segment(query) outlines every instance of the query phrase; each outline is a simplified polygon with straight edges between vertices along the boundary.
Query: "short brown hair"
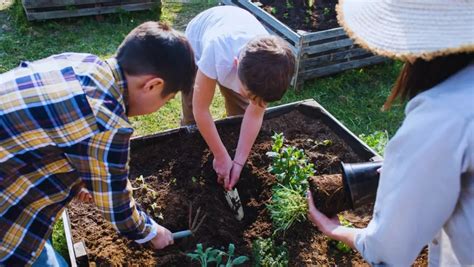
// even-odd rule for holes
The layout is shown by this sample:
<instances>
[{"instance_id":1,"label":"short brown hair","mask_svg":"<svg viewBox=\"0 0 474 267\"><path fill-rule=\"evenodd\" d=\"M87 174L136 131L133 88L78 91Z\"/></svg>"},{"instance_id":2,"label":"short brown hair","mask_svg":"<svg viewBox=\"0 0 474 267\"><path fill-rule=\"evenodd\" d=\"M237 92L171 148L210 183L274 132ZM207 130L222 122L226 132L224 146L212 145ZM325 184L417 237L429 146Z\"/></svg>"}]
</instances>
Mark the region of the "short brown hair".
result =
<instances>
[{"instance_id":1,"label":"short brown hair","mask_svg":"<svg viewBox=\"0 0 474 267\"><path fill-rule=\"evenodd\" d=\"M420 93L430 89L448 78L468 65L474 58L474 53L461 53L438 57L428 61L421 59L416 59L413 63L407 62L405 63L390 94L385 103L383 109L388 110L392 105L395 100L399 99L403 101L410 100Z\"/></svg>"},{"instance_id":2,"label":"short brown hair","mask_svg":"<svg viewBox=\"0 0 474 267\"><path fill-rule=\"evenodd\" d=\"M238 72L238 76L240 80L247 88L250 92L265 102L271 102L280 100L283 96L290 84L295 68L295 57L290 48L287 42L279 37L273 36L261 36L249 41L240 54Z\"/></svg>"},{"instance_id":3,"label":"short brown hair","mask_svg":"<svg viewBox=\"0 0 474 267\"><path fill-rule=\"evenodd\" d=\"M162 23L150 21L142 24L131 31L126 37L118 49L116 57L119 65L128 75L155 75L160 77L164 80L165 86L161 96L165 96L180 91L186 93L191 91L193 85L196 72L196 68L193 51L189 43L183 34Z\"/></svg>"}]
</instances>

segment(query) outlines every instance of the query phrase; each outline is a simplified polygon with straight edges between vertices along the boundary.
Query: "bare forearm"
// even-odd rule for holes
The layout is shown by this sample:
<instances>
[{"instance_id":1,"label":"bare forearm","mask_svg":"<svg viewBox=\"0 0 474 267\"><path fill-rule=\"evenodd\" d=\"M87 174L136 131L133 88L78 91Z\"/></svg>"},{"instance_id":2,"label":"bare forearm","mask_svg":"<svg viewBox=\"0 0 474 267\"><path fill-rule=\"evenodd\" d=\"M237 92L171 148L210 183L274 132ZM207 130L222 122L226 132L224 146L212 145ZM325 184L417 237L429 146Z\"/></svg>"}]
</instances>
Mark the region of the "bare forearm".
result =
<instances>
[{"instance_id":1,"label":"bare forearm","mask_svg":"<svg viewBox=\"0 0 474 267\"><path fill-rule=\"evenodd\" d=\"M247 159L253 145L260 130L262 124L264 112L264 108L253 106L255 105L250 105L247 109L244 116L241 128L238 144L235 155L234 160L242 165Z\"/></svg>"},{"instance_id":2,"label":"bare forearm","mask_svg":"<svg viewBox=\"0 0 474 267\"><path fill-rule=\"evenodd\" d=\"M327 235L333 239L344 242L344 243L348 245L352 248L355 249L355 238L357 234L361 231L363 231L363 229L351 228L342 226L338 226L329 233Z\"/></svg>"}]
</instances>

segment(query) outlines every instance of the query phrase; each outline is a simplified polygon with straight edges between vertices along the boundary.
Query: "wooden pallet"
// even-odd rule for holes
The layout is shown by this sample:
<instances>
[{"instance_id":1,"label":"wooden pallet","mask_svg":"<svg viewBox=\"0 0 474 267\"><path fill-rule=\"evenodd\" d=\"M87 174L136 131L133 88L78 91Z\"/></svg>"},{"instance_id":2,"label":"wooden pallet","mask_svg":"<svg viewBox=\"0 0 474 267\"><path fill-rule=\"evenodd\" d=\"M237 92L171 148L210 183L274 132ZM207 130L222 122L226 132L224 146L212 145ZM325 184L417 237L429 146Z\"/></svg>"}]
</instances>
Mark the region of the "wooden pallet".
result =
<instances>
[{"instance_id":1,"label":"wooden pallet","mask_svg":"<svg viewBox=\"0 0 474 267\"><path fill-rule=\"evenodd\" d=\"M25 10L28 20L41 20L61 18L70 17L74 17L105 14L123 11L134 11L152 9L161 5L161 0L22 0L23 6Z\"/></svg>"},{"instance_id":2,"label":"wooden pallet","mask_svg":"<svg viewBox=\"0 0 474 267\"><path fill-rule=\"evenodd\" d=\"M387 60L387 58L376 56L354 44L352 40L348 37L342 27L316 32L296 32L259 7L248 0L220 0L223 5L234 5L245 9L252 13L267 29L271 33L280 36L289 42L294 53L297 59L297 64L295 74L292 83L295 87L301 86L304 81L318 77L330 75L350 69L362 67L383 62Z\"/></svg>"}]
</instances>

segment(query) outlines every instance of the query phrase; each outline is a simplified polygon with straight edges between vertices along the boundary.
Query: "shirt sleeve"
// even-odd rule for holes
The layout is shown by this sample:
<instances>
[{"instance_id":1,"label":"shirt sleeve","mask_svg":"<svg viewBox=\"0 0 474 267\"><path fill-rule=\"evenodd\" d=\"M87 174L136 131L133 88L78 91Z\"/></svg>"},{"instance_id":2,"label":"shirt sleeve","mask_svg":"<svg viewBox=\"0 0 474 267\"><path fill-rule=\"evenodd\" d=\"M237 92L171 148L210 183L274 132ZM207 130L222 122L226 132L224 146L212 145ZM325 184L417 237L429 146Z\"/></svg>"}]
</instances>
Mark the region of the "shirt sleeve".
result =
<instances>
[{"instance_id":1,"label":"shirt sleeve","mask_svg":"<svg viewBox=\"0 0 474 267\"><path fill-rule=\"evenodd\" d=\"M128 165L129 157L129 141L132 133L132 129L119 128L100 133L94 136L66 149L66 155L78 172L81 178L85 183L87 188L92 195L95 203L102 213L105 218L124 236L139 243L147 242L156 236L158 225L145 213L138 209L132 195L131 185L128 179L129 169Z\"/></svg>"},{"instance_id":2,"label":"shirt sleeve","mask_svg":"<svg viewBox=\"0 0 474 267\"><path fill-rule=\"evenodd\" d=\"M462 118L455 116L453 112L424 103L415 107L409 112L402 126L387 146L383 168L378 189L373 218L366 229L356 236L355 243L357 249L367 261L373 265L382 264L407 266L412 264L424 246L428 244L437 234L454 211L460 192L460 188L463 156L466 150L467 143L465 139L466 126Z\"/></svg>"}]
</instances>

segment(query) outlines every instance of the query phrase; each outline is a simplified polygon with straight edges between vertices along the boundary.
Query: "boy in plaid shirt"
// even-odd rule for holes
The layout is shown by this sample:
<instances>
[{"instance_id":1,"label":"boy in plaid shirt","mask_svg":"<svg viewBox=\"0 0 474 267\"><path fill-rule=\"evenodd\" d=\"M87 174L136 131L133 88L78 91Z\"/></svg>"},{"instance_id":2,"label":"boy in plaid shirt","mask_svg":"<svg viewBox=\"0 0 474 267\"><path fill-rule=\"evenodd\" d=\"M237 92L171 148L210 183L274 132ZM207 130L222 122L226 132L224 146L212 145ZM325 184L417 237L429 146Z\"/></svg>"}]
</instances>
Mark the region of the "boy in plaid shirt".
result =
<instances>
[{"instance_id":1,"label":"boy in plaid shirt","mask_svg":"<svg viewBox=\"0 0 474 267\"><path fill-rule=\"evenodd\" d=\"M165 25L154 22L147 22L134 29L125 39L119 48L115 57L103 61L95 55L70 53L57 55L34 62L24 62L17 68L0 75L0 266L31 265L43 260L44 252L52 249L47 241L51 233L53 224L64 208L81 189L83 184L91 194L93 200L104 216L123 235L139 243L150 242L154 248L161 249L173 243L170 231L154 222L152 218L138 209L133 199L130 183L128 179L129 140L133 132L128 117L152 113L157 110L180 91L187 92L191 91L195 73L195 64L192 49L183 35Z\"/></svg>"}]
</instances>

